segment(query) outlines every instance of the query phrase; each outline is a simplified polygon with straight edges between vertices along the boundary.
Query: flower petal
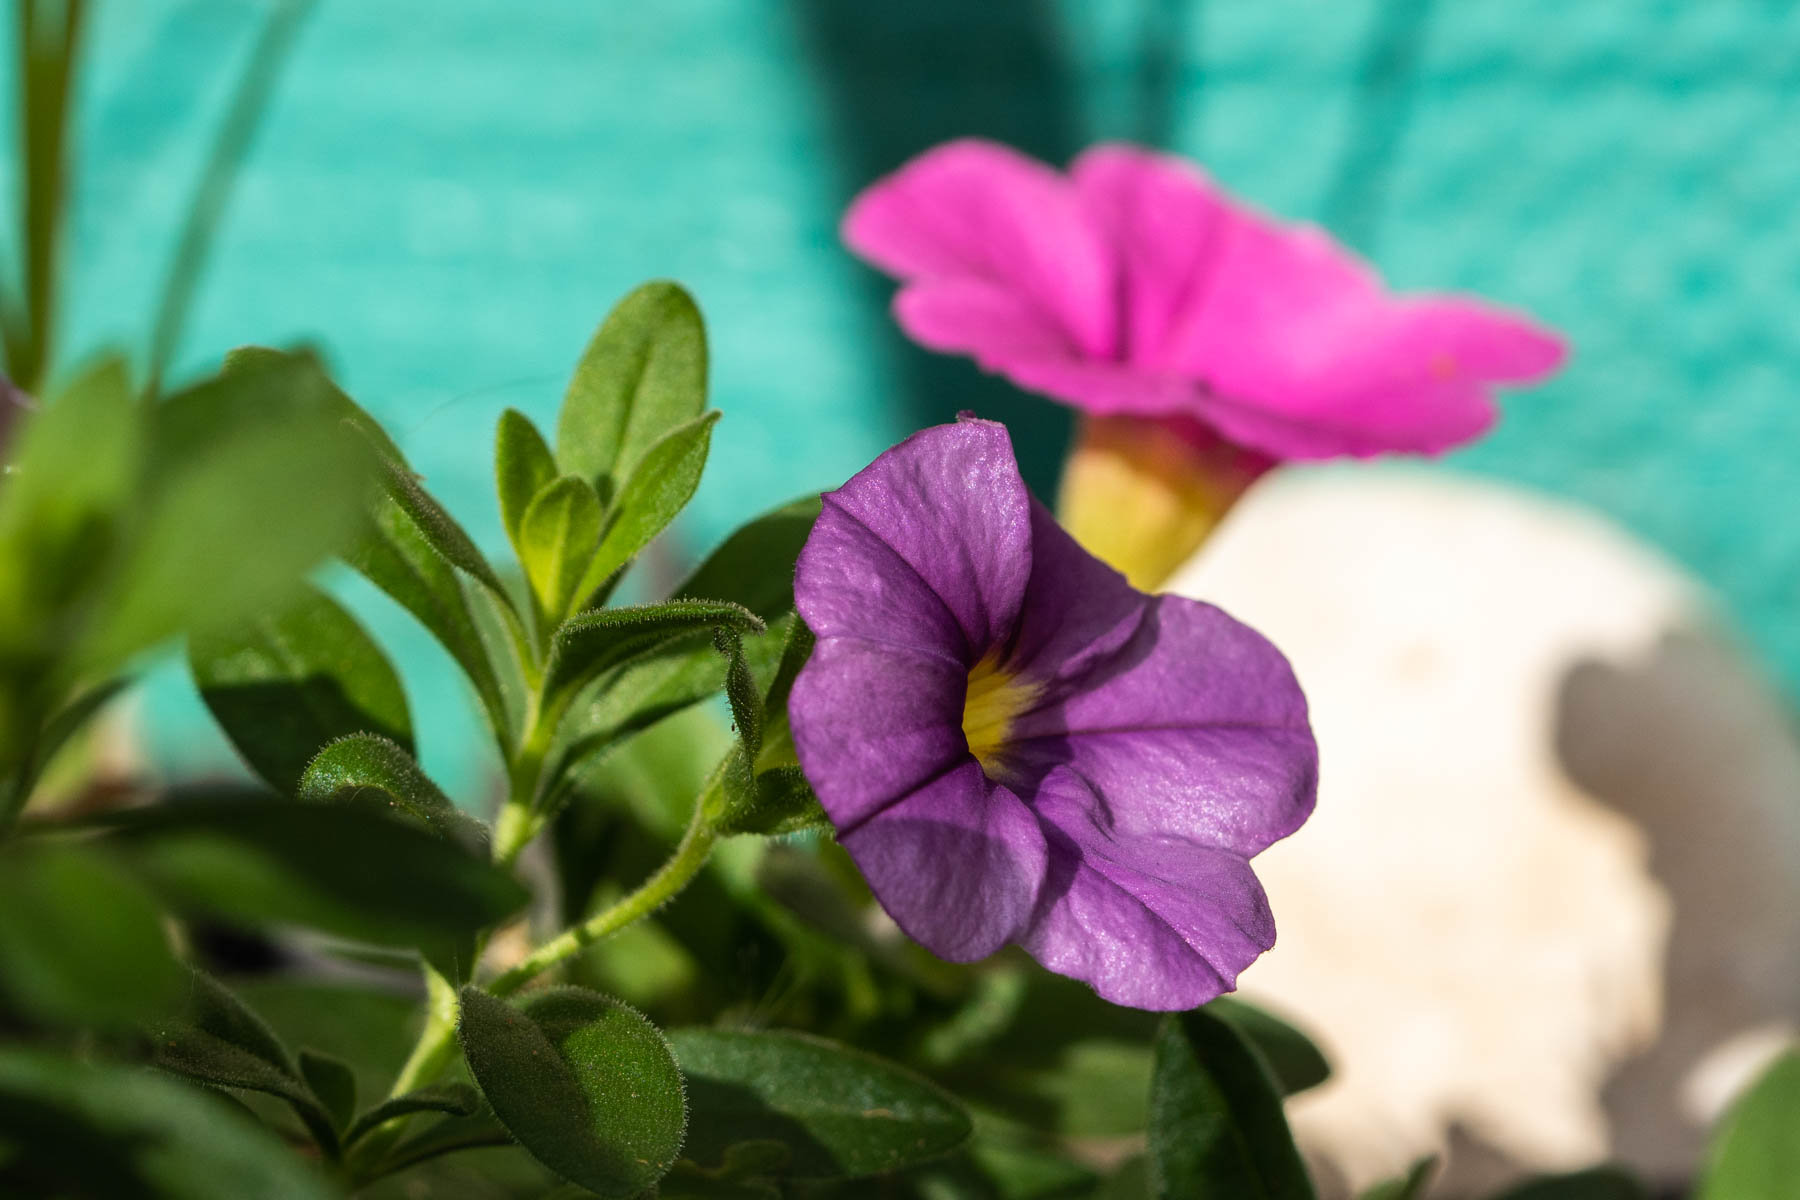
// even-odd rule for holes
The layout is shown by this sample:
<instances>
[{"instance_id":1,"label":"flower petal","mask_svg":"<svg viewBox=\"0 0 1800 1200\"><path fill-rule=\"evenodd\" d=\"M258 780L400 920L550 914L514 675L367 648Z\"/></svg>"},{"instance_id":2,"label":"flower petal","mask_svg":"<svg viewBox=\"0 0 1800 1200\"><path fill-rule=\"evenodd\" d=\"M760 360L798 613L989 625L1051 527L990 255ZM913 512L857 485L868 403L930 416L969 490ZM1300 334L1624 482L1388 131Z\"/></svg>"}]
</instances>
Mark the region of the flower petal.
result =
<instances>
[{"instance_id":1,"label":"flower petal","mask_svg":"<svg viewBox=\"0 0 1800 1200\"><path fill-rule=\"evenodd\" d=\"M1113 655L1131 638L1145 618L1151 598L1131 587L1121 574L1082 548L1035 497L1032 501L1033 568L1015 639L1008 652L1005 669L1030 681L1038 690L1039 705L1058 703L1072 681L1081 681L1096 663Z\"/></svg>"},{"instance_id":2,"label":"flower petal","mask_svg":"<svg viewBox=\"0 0 1800 1200\"><path fill-rule=\"evenodd\" d=\"M965 755L962 763L861 824L841 832L841 842L857 863L879 902L909 936L943 959L961 962L983 958L1017 937L1030 918L1044 880L1047 849L1041 824L1013 792L988 780L974 759Z\"/></svg>"},{"instance_id":3,"label":"flower petal","mask_svg":"<svg viewBox=\"0 0 1800 1200\"><path fill-rule=\"evenodd\" d=\"M915 788L939 776L970 754L960 725L968 673L958 662L856 637L834 636L821 638L795 682L789 701L790 723L799 759L827 814L840 830L855 827Z\"/></svg>"},{"instance_id":4,"label":"flower petal","mask_svg":"<svg viewBox=\"0 0 1800 1200\"><path fill-rule=\"evenodd\" d=\"M1023 788L1067 765L1100 795L1112 827L1120 837L1176 836L1248 857L1295 830L1311 812L1316 798L1318 763L1303 693L1282 654L1258 633L1210 605L1168 595L1155 597L1131 639L1076 680L1061 699L1023 714L1013 726L1008 756Z\"/></svg>"},{"instance_id":5,"label":"flower petal","mask_svg":"<svg viewBox=\"0 0 1800 1200\"><path fill-rule=\"evenodd\" d=\"M1058 334L1076 355L1103 357L1115 352L1115 315L1112 298L1113 263L1106 243L1091 226L1069 182L1052 168L998 144L973 139L951 142L923 154L859 195L844 218L843 237L851 249L902 280L961 281L986 285L1017 298L1019 320L1030 319L1035 331Z\"/></svg>"},{"instance_id":6,"label":"flower petal","mask_svg":"<svg viewBox=\"0 0 1800 1200\"><path fill-rule=\"evenodd\" d=\"M1235 987L1237 975L1275 942L1275 930L1267 899L1245 857L1176 838L1127 836L1103 827L1101 800L1068 771L1048 776L1034 803L1049 841L1049 866L1037 913L1021 940L1023 947L1048 969L1089 982L1100 996L1115 1003L1153 1010L1182 1010L1198 1006Z\"/></svg>"},{"instance_id":7,"label":"flower petal","mask_svg":"<svg viewBox=\"0 0 1800 1200\"><path fill-rule=\"evenodd\" d=\"M1005 427L993 422L968 420L924 430L884 453L841 488L825 496L823 511L797 565L796 598L800 613L821 639L842 634L898 643L960 659L965 668L1010 635L1018 614L1031 564L1030 504Z\"/></svg>"}]
</instances>

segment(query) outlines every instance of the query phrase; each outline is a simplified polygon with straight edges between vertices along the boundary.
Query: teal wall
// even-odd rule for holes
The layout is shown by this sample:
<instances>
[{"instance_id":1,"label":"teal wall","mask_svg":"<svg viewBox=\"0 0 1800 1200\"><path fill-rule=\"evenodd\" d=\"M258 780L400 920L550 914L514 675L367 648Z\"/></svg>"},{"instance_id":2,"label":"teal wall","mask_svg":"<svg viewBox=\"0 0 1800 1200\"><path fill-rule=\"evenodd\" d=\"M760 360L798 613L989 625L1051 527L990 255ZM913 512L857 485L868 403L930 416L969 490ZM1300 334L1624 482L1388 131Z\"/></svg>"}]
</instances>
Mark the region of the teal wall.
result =
<instances>
[{"instance_id":1,"label":"teal wall","mask_svg":"<svg viewBox=\"0 0 1800 1200\"><path fill-rule=\"evenodd\" d=\"M508 404L548 423L577 350L612 300L643 277L676 276L697 292L713 331L715 402L726 414L705 486L677 533L681 552L698 552L750 510L839 481L903 432L971 405L1013 423L1035 482L1048 483L1067 424L1063 413L903 343L882 312L888 288L837 247L834 221L854 188L940 138L985 133L1059 160L1101 136L1159 142L1198 157L1229 186L1280 213L1326 221L1404 286L1471 289L1526 308L1570 333L1577 358L1556 383L1510 400L1499 432L1452 463L1594 504L1711 581L1790 687L1800 682L1800 522L1791 515L1800 441L1800 7L1771 1L1479 0L1111 0L1105 3L802 0L322 1L302 34L216 247L181 358L196 369L238 342L313 339L485 545L502 545L487 469L493 419ZM263 7L241 0L100 0L82 98L69 346L144 342L147 308L206 147ZM450 666L397 612L353 583L347 593L405 663L430 767L472 792L482 758ZM177 671L165 671L149 703L158 738L188 765L219 756Z\"/></svg>"}]
</instances>

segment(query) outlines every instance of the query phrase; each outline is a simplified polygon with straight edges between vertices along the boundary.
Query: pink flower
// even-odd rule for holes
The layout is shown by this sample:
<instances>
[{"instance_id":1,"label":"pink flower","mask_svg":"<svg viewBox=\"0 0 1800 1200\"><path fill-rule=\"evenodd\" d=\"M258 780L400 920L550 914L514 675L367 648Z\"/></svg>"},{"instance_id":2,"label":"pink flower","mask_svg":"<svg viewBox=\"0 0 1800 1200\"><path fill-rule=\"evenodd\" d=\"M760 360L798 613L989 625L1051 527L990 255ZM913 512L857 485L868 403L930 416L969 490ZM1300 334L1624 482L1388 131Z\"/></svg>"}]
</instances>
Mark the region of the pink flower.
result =
<instances>
[{"instance_id":1,"label":"pink flower","mask_svg":"<svg viewBox=\"0 0 1800 1200\"><path fill-rule=\"evenodd\" d=\"M1372 269L1316 227L1279 224L1228 197L1196 167L1182 160L1123 145L1101 145L1080 155L1066 175L998 144L966 139L934 148L869 188L851 205L842 230L850 248L904 282L893 307L905 332L930 349L972 355L982 367L1095 415L1193 419L1227 441L1274 460L1441 452L1481 434L1495 421L1492 386L1542 379L1565 357L1560 338L1524 317L1464 296L1391 294Z\"/></svg>"}]
</instances>

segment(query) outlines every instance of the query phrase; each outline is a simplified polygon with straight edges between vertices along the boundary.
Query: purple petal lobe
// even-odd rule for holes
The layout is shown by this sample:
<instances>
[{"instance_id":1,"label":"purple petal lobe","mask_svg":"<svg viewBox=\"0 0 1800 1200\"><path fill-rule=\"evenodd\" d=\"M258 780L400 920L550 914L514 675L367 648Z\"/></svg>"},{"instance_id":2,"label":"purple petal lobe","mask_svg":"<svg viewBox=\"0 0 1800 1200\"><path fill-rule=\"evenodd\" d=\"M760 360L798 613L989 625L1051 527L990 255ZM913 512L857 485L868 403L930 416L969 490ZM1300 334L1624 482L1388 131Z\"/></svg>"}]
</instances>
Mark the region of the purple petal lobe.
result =
<instances>
[{"instance_id":1,"label":"purple petal lobe","mask_svg":"<svg viewBox=\"0 0 1800 1200\"><path fill-rule=\"evenodd\" d=\"M1059 700L1071 683L1080 683L1097 662L1109 659L1134 635L1149 609L1150 598L1130 586L1121 574L1080 547L1042 504L1032 499L1032 568L1015 640L1008 653L1005 667L1037 685L1040 706Z\"/></svg>"},{"instance_id":2,"label":"purple petal lobe","mask_svg":"<svg viewBox=\"0 0 1800 1200\"><path fill-rule=\"evenodd\" d=\"M1095 819L1097 798L1069 772L1059 772L1046 780L1035 802L1050 845L1048 871L1037 912L1021 941L1026 950L1051 970L1088 982L1103 999L1150 1010L1182 1010L1198 1006L1235 987L1237 974L1274 943L1275 931L1265 894L1243 856L1180 839L1124 835Z\"/></svg>"},{"instance_id":3,"label":"purple petal lobe","mask_svg":"<svg viewBox=\"0 0 1800 1200\"><path fill-rule=\"evenodd\" d=\"M897 642L954 656L967 666L1010 634L1018 615L1031 562L1030 501L1003 425L974 420L926 429L886 452L837 491L827 494L823 513L797 565L796 599L802 615L821 640L844 633ZM947 630L938 614L946 612L952 621Z\"/></svg>"},{"instance_id":4,"label":"purple petal lobe","mask_svg":"<svg viewBox=\"0 0 1800 1200\"><path fill-rule=\"evenodd\" d=\"M1303 694L1284 657L1263 637L1213 606L1173 596L1151 598L1146 616L1129 641L1090 669L1060 700L1022 715L1014 725L1012 762L1028 774L1045 775L1065 764L1092 786L1121 837L1183 837L1247 858L1294 831L1311 812L1316 797L1318 761Z\"/></svg>"},{"instance_id":5,"label":"purple petal lobe","mask_svg":"<svg viewBox=\"0 0 1800 1200\"><path fill-rule=\"evenodd\" d=\"M825 810L840 830L857 827L877 812L970 757L960 724L967 674L958 662L856 637L822 637L796 681L788 704L797 755Z\"/></svg>"},{"instance_id":6,"label":"purple petal lobe","mask_svg":"<svg viewBox=\"0 0 1800 1200\"><path fill-rule=\"evenodd\" d=\"M840 836L883 907L910 937L949 961L972 961L986 956L1018 937L1032 913L1044 879L1047 853L1044 833L1029 809L1011 791L988 780L974 760L965 756L963 762Z\"/></svg>"}]
</instances>

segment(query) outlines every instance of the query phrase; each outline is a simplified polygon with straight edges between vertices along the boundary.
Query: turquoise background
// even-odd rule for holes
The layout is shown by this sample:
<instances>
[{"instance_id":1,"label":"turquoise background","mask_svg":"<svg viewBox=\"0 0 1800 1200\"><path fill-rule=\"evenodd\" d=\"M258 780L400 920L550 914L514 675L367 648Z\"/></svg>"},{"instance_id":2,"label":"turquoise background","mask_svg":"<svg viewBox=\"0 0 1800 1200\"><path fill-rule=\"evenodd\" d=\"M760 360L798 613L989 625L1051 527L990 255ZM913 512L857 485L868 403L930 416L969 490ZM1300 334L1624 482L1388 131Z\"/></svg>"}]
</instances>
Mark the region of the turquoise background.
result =
<instances>
[{"instance_id":1,"label":"turquoise background","mask_svg":"<svg viewBox=\"0 0 1800 1200\"><path fill-rule=\"evenodd\" d=\"M1712 583L1790 688L1800 681L1800 522L1792 518L1800 410L1800 8L1784 2L1133 0L1092 3L800 0L660 0L656 3L323 0L305 27L221 230L180 358L197 371L235 343L315 340L485 547L503 548L488 472L493 421L507 404L550 424L568 371L598 317L638 280L674 276L695 290L710 321L715 403L726 413L705 485L676 532L678 554L696 554L752 510L841 480L906 431L970 405L1012 423L1034 483L1048 486L1068 423L1062 412L904 343L883 312L889 287L839 249L834 223L854 189L947 136L983 133L1060 162L1091 140L1124 136L1194 155L1230 187L1280 214L1320 220L1372 256L1398 286L1473 290L1532 311L1572 337L1577 358L1552 385L1508 398L1501 428L1452 464L1582 500L1620 520ZM263 11L248 0L101 0L82 84L65 351L118 341L139 348L181 213ZM485 751L450 663L393 607L354 580L345 592L404 666L428 765L466 798L480 790ZM177 767L205 766L228 758L177 669L163 669L147 700L153 733Z\"/></svg>"}]
</instances>

